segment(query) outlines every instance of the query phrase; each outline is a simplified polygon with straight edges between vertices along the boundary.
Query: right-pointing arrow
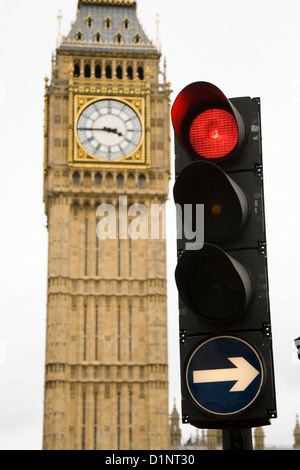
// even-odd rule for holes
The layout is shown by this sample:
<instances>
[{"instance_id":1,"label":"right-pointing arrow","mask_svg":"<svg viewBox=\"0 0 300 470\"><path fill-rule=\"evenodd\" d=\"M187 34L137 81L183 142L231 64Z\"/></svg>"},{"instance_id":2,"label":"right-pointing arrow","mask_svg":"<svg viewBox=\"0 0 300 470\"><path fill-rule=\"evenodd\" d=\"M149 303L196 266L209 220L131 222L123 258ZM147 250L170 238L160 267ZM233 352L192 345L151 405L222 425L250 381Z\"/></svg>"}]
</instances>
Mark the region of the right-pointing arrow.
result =
<instances>
[{"instance_id":1,"label":"right-pointing arrow","mask_svg":"<svg viewBox=\"0 0 300 470\"><path fill-rule=\"evenodd\" d=\"M235 385L230 389L230 392L240 392L246 390L248 386L252 383L259 373L251 364L242 357L236 357L234 358L228 358L228 360L234 364L235 368L204 370L193 371L193 381L195 384L200 383L208 383L223 382L236 381Z\"/></svg>"}]
</instances>

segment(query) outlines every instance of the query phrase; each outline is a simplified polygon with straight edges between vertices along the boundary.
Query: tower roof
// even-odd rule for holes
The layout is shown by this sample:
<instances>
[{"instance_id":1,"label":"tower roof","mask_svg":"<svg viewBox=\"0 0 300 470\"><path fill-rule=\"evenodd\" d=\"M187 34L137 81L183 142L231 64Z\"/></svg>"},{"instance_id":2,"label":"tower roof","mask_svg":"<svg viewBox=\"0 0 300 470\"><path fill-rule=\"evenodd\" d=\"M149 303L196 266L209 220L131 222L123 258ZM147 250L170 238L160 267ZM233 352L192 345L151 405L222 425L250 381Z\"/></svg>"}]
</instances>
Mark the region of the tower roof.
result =
<instances>
[{"instance_id":1,"label":"tower roof","mask_svg":"<svg viewBox=\"0 0 300 470\"><path fill-rule=\"evenodd\" d=\"M146 35L137 17L136 10L136 2L133 0L78 0L78 8L77 17L67 37L62 40L59 49L61 51L77 52L127 53L136 53L160 56L159 52Z\"/></svg>"},{"instance_id":2,"label":"tower roof","mask_svg":"<svg viewBox=\"0 0 300 470\"><path fill-rule=\"evenodd\" d=\"M81 5L86 4L101 5L105 4L112 5L131 5L136 4L136 1L132 0L79 0L78 3L78 7L79 9Z\"/></svg>"}]
</instances>

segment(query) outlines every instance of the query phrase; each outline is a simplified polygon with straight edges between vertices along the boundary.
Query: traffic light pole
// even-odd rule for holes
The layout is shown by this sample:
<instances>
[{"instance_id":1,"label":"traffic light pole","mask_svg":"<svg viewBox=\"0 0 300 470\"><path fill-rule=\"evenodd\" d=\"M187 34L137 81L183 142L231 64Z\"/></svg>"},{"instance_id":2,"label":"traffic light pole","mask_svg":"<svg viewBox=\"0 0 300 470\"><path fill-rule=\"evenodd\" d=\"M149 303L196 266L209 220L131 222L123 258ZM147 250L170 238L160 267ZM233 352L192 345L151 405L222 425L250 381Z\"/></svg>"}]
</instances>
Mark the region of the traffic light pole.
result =
<instances>
[{"instance_id":1,"label":"traffic light pole","mask_svg":"<svg viewBox=\"0 0 300 470\"><path fill-rule=\"evenodd\" d=\"M228 429L223 429L222 433L223 435L223 450L253 450L252 435L251 428L246 428L242 429L238 428L230 428Z\"/></svg>"}]
</instances>

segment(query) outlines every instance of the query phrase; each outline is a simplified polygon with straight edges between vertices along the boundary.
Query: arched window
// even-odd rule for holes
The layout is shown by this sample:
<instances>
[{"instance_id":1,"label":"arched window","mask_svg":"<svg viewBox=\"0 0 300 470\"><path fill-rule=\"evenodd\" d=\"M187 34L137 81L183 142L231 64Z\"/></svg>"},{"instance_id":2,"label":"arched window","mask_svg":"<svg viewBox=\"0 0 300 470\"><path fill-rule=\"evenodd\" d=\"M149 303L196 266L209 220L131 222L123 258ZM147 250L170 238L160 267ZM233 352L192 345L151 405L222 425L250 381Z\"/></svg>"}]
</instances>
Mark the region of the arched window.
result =
<instances>
[{"instance_id":1,"label":"arched window","mask_svg":"<svg viewBox=\"0 0 300 470\"><path fill-rule=\"evenodd\" d=\"M120 66L118 66L116 70L117 77L118 79L122 79L123 78L123 74L122 67Z\"/></svg>"},{"instance_id":2,"label":"arched window","mask_svg":"<svg viewBox=\"0 0 300 470\"><path fill-rule=\"evenodd\" d=\"M139 79L143 80L144 78L144 72L143 67L139 66L141 67L138 67L138 75Z\"/></svg>"},{"instance_id":3,"label":"arched window","mask_svg":"<svg viewBox=\"0 0 300 470\"><path fill-rule=\"evenodd\" d=\"M79 31L77 32L75 37L77 41L81 41L83 39L83 35L81 31Z\"/></svg>"},{"instance_id":4,"label":"arched window","mask_svg":"<svg viewBox=\"0 0 300 470\"><path fill-rule=\"evenodd\" d=\"M121 44L123 41L122 35L119 33L117 34L115 39L116 43Z\"/></svg>"},{"instance_id":5,"label":"arched window","mask_svg":"<svg viewBox=\"0 0 300 470\"><path fill-rule=\"evenodd\" d=\"M111 29L112 23L112 21L111 20L108 16L105 20L104 25L106 30L107 29Z\"/></svg>"},{"instance_id":6,"label":"arched window","mask_svg":"<svg viewBox=\"0 0 300 470\"><path fill-rule=\"evenodd\" d=\"M80 182L80 175L78 171L77 171L73 173L73 184L79 184Z\"/></svg>"},{"instance_id":7,"label":"arched window","mask_svg":"<svg viewBox=\"0 0 300 470\"><path fill-rule=\"evenodd\" d=\"M141 37L139 33L137 33L134 37L134 43L136 44L140 43Z\"/></svg>"},{"instance_id":8,"label":"arched window","mask_svg":"<svg viewBox=\"0 0 300 470\"><path fill-rule=\"evenodd\" d=\"M91 77L91 68L89 64L86 64L84 70L84 77L89 78Z\"/></svg>"},{"instance_id":9,"label":"arched window","mask_svg":"<svg viewBox=\"0 0 300 470\"><path fill-rule=\"evenodd\" d=\"M112 69L110 65L107 65L106 68L106 78L111 79L112 77Z\"/></svg>"},{"instance_id":10,"label":"arched window","mask_svg":"<svg viewBox=\"0 0 300 470\"><path fill-rule=\"evenodd\" d=\"M123 29L127 30L130 29L130 20L129 22L128 18L125 18L123 22Z\"/></svg>"},{"instance_id":11,"label":"arched window","mask_svg":"<svg viewBox=\"0 0 300 470\"><path fill-rule=\"evenodd\" d=\"M95 69L95 78L101 78L102 74L101 66L100 64L96 64Z\"/></svg>"},{"instance_id":12,"label":"arched window","mask_svg":"<svg viewBox=\"0 0 300 470\"><path fill-rule=\"evenodd\" d=\"M146 181L146 177L142 174L140 175L139 176L138 181L139 187L145 187Z\"/></svg>"},{"instance_id":13,"label":"arched window","mask_svg":"<svg viewBox=\"0 0 300 470\"><path fill-rule=\"evenodd\" d=\"M127 75L128 79L132 80L133 78L133 68L130 66L128 66L127 69Z\"/></svg>"},{"instance_id":14,"label":"arched window","mask_svg":"<svg viewBox=\"0 0 300 470\"><path fill-rule=\"evenodd\" d=\"M124 178L123 174L118 174L117 177L117 186L122 187L124 182Z\"/></svg>"},{"instance_id":15,"label":"arched window","mask_svg":"<svg viewBox=\"0 0 300 470\"><path fill-rule=\"evenodd\" d=\"M95 178L95 184L97 185L101 185L102 181L102 177L101 173L96 173Z\"/></svg>"},{"instance_id":16,"label":"arched window","mask_svg":"<svg viewBox=\"0 0 300 470\"><path fill-rule=\"evenodd\" d=\"M75 63L74 66L74 77L80 77L80 65L77 63Z\"/></svg>"},{"instance_id":17,"label":"arched window","mask_svg":"<svg viewBox=\"0 0 300 470\"><path fill-rule=\"evenodd\" d=\"M90 28L93 26L93 20L91 16L89 16L86 20L86 26Z\"/></svg>"},{"instance_id":18,"label":"arched window","mask_svg":"<svg viewBox=\"0 0 300 470\"><path fill-rule=\"evenodd\" d=\"M97 32L94 37L94 41L98 43L102 42L101 41L101 34L98 32Z\"/></svg>"}]
</instances>

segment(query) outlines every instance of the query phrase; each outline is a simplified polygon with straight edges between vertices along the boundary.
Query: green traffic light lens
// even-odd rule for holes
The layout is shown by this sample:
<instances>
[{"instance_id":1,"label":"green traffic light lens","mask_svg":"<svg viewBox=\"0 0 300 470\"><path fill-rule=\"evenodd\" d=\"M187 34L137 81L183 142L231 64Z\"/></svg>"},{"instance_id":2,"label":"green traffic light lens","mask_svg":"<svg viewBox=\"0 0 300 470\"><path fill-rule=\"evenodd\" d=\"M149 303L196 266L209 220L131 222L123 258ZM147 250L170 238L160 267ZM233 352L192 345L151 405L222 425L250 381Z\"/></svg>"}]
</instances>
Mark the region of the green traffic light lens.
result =
<instances>
[{"instance_id":1,"label":"green traffic light lens","mask_svg":"<svg viewBox=\"0 0 300 470\"><path fill-rule=\"evenodd\" d=\"M190 290L190 297L193 305L197 306L197 310L201 315L209 320L216 321L221 321L228 320L241 312L245 305L245 289L242 281L236 270L232 269L232 266L227 259L215 259L200 266L191 279Z\"/></svg>"},{"instance_id":2,"label":"green traffic light lens","mask_svg":"<svg viewBox=\"0 0 300 470\"><path fill-rule=\"evenodd\" d=\"M218 247L214 245L205 243L202 248L198 250L192 249L185 250L179 258L175 273L176 284L181 297L187 307L201 317L206 320L213 322L224 322L229 321L244 311L249 304L253 294L253 290L251 278L245 267L241 265L238 261Z\"/></svg>"}]
</instances>

